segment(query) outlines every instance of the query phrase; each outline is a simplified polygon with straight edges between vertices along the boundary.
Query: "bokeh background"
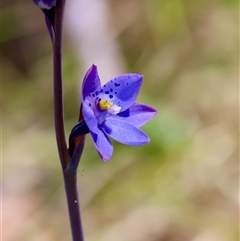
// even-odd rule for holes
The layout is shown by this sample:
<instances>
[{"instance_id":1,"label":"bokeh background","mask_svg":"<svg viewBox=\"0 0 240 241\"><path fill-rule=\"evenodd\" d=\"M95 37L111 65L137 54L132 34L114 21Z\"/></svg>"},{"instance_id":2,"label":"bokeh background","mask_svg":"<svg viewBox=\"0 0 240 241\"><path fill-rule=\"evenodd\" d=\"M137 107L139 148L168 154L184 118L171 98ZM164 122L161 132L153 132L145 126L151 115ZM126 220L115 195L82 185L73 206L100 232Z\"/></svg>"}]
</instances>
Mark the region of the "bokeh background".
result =
<instances>
[{"instance_id":1,"label":"bokeh background","mask_svg":"<svg viewBox=\"0 0 240 241\"><path fill-rule=\"evenodd\" d=\"M64 30L64 88L66 131L67 136L78 118L81 81L87 69L94 63L98 66L100 76L103 82L122 73L133 72L144 74L144 81L138 101L155 107L158 111L158 115L142 128L151 137L151 143L142 147L129 147L114 142L114 155L108 163L104 163L100 160L89 135L79 169L78 180L84 229L86 241L237 241L239 236L238 196L239 186L238 147L238 85L239 71L238 52L239 13L237 0L120 0L67 0ZM52 76L52 49L41 11L29 0L11 0L1 3L2 101L2 154L3 228L2 233L4 241L71 241L66 201L54 134L53 119Z\"/></svg>"}]
</instances>

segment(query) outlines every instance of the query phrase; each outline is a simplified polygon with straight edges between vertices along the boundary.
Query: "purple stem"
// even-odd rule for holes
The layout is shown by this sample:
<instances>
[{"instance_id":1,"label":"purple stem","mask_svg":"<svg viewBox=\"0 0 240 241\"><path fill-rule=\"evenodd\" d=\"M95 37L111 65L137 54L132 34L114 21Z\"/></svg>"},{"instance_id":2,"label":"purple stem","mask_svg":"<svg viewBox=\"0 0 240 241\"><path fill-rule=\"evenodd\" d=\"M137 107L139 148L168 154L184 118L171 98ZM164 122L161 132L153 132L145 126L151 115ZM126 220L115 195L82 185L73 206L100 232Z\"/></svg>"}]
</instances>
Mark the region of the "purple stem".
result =
<instances>
[{"instance_id":1,"label":"purple stem","mask_svg":"<svg viewBox=\"0 0 240 241\"><path fill-rule=\"evenodd\" d=\"M63 96L62 77L62 27L64 11L65 4L65 0L58 0L55 9L55 24L54 28L55 32L55 37L53 43L54 81L54 110L55 128L58 151L63 173L66 195L67 196L68 208L70 220L72 236L73 241L82 241L84 240L81 221L81 215L79 205L77 186L77 165L75 170L71 169L66 169L70 159L68 152L65 136L64 123ZM73 163L78 163L80 159L81 154L83 150L84 142L75 151L72 158Z\"/></svg>"},{"instance_id":2,"label":"purple stem","mask_svg":"<svg viewBox=\"0 0 240 241\"><path fill-rule=\"evenodd\" d=\"M72 237L73 241L82 241L84 240L82 224L81 219L81 215L79 206L80 206L78 195L77 184L76 186L77 180L77 174L72 172L66 171L64 173L64 181L67 199L71 227Z\"/></svg>"},{"instance_id":3,"label":"purple stem","mask_svg":"<svg viewBox=\"0 0 240 241\"><path fill-rule=\"evenodd\" d=\"M64 170L64 176L65 188L67 196L69 213L72 233L73 241L82 241L84 240L82 224L81 220L80 205L78 197L77 182L77 169L83 150L85 141L84 137L75 149L72 157L68 165L67 169Z\"/></svg>"},{"instance_id":4,"label":"purple stem","mask_svg":"<svg viewBox=\"0 0 240 241\"><path fill-rule=\"evenodd\" d=\"M63 170L63 173L65 188L67 198L68 208L69 215L71 228L72 238L73 241L84 241L83 230L82 225L80 208L80 204L77 185L77 169L81 156L84 146L84 138L77 146L74 151L73 155L69 163L67 168Z\"/></svg>"},{"instance_id":5,"label":"purple stem","mask_svg":"<svg viewBox=\"0 0 240 241\"><path fill-rule=\"evenodd\" d=\"M62 27L64 10L65 0L58 0L55 10L55 38L53 42L53 47L54 81L54 111L55 127L56 137L59 155L63 170L65 169L69 158L68 155L67 147L65 138L64 123L63 97L62 78Z\"/></svg>"},{"instance_id":6,"label":"purple stem","mask_svg":"<svg viewBox=\"0 0 240 241\"><path fill-rule=\"evenodd\" d=\"M74 151L70 161L69 162L67 168L66 167L65 171L70 172L77 172L77 169L79 165L80 160L83 150L85 142L85 137L83 137L83 138L77 145L74 149Z\"/></svg>"}]
</instances>

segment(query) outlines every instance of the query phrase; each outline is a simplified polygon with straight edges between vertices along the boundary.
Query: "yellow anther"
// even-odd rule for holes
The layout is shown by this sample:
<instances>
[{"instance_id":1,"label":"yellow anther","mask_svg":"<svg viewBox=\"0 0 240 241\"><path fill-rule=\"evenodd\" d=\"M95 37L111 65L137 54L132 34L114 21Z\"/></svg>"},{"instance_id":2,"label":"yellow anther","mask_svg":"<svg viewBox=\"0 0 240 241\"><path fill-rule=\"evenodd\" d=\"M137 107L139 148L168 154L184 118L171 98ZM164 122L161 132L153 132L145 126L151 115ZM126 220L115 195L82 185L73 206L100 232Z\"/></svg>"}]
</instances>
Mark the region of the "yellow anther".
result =
<instances>
[{"instance_id":1,"label":"yellow anther","mask_svg":"<svg viewBox=\"0 0 240 241\"><path fill-rule=\"evenodd\" d=\"M113 104L114 103L106 100L104 100L103 99L99 101L98 105L101 110L108 110Z\"/></svg>"}]
</instances>

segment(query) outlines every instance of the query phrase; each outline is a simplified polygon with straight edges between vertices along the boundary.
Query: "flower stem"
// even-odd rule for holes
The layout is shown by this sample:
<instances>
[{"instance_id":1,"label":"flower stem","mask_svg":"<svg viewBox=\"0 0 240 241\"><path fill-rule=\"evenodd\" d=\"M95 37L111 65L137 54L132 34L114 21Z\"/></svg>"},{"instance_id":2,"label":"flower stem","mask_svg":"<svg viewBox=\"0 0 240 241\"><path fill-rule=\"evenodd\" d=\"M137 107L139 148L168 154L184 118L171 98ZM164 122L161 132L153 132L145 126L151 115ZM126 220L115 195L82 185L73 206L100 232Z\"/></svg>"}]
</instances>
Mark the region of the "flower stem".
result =
<instances>
[{"instance_id":1,"label":"flower stem","mask_svg":"<svg viewBox=\"0 0 240 241\"><path fill-rule=\"evenodd\" d=\"M64 10L65 4L65 0L58 0L55 9L55 14L54 27L55 35L53 38L53 55L54 77L54 82L53 86L54 92L54 114L55 126L56 138L58 149L59 156L62 168L63 175L67 199L69 216L70 220L72 236L72 241L84 241L81 220L80 206L79 203L77 187L77 165L75 170L71 169L66 169L70 159L68 152L65 136L64 123L63 93L62 80L62 31ZM79 163L80 157L83 150L84 142L79 147L72 157L73 163Z\"/></svg>"},{"instance_id":2,"label":"flower stem","mask_svg":"<svg viewBox=\"0 0 240 241\"><path fill-rule=\"evenodd\" d=\"M62 75L62 31L63 19L65 0L58 0L55 10L55 37L53 43L53 55L54 63L53 61L54 69L54 112L55 126L56 138L58 149L60 159L63 170L66 168L68 160L69 159L68 154L65 136L64 125L64 121L63 98Z\"/></svg>"},{"instance_id":3,"label":"flower stem","mask_svg":"<svg viewBox=\"0 0 240 241\"><path fill-rule=\"evenodd\" d=\"M80 205L78 197L77 182L77 174L69 171L65 170L63 174L64 174L64 180L66 193L68 205L68 209L69 213L71 227L72 237L73 241L84 241L82 225L81 220Z\"/></svg>"}]
</instances>

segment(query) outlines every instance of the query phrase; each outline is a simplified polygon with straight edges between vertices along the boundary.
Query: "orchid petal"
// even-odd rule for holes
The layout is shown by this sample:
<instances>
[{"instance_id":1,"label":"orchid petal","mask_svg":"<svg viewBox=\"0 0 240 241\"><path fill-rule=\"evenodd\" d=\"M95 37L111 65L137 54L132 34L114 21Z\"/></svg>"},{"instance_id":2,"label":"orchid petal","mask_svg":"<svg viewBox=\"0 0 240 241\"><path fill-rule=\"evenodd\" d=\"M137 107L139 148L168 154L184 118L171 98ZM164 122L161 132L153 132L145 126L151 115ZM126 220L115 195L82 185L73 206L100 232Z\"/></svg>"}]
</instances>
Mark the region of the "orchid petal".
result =
<instances>
[{"instance_id":1,"label":"orchid petal","mask_svg":"<svg viewBox=\"0 0 240 241\"><path fill-rule=\"evenodd\" d=\"M101 129L114 139L119 142L127 145L138 146L143 145L149 143L150 139L149 138L143 131L132 125L127 122L113 118L110 117L106 119L106 120L100 127Z\"/></svg>"},{"instance_id":2,"label":"orchid petal","mask_svg":"<svg viewBox=\"0 0 240 241\"><path fill-rule=\"evenodd\" d=\"M134 103L131 107L123 112L121 112L118 114L110 117L113 118L120 119L129 123L137 127L140 127L147 123L150 120L156 115L157 111L153 108L149 106L138 103Z\"/></svg>"},{"instance_id":3,"label":"orchid petal","mask_svg":"<svg viewBox=\"0 0 240 241\"><path fill-rule=\"evenodd\" d=\"M113 152L113 148L112 144L110 140L104 132L99 129L98 133L96 133L90 132L94 142L94 144L97 150L99 155L104 162L107 162L111 157Z\"/></svg>"},{"instance_id":4,"label":"orchid petal","mask_svg":"<svg viewBox=\"0 0 240 241\"><path fill-rule=\"evenodd\" d=\"M83 106L82 110L84 118L89 129L91 131L95 133L98 133L99 129L98 126L98 122L96 118L92 109L85 103L83 103L82 108Z\"/></svg>"},{"instance_id":5,"label":"orchid petal","mask_svg":"<svg viewBox=\"0 0 240 241\"><path fill-rule=\"evenodd\" d=\"M33 2L41 8L44 9L50 9L55 6L56 6L56 0L33 0Z\"/></svg>"},{"instance_id":6,"label":"orchid petal","mask_svg":"<svg viewBox=\"0 0 240 241\"><path fill-rule=\"evenodd\" d=\"M98 96L100 99L104 99L108 101L113 102L114 105L119 106L121 107L121 111L123 111L129 108L135 101L139 92L142 82L143 76L138 74L123 74L113 79L108 82L102 87Z\"/></svg>"},{"instance_id":7,"label":"orchid petal","mask_svg":"<svg viewBox=\"0 0 240 241\"><path fill-rule=\"evenodd\" d=\"M94 92L100 90L101 86L100 80L98 74L97 67L94 65L92 65L90 69L87 72L84 78L82 86L82 100L84 100L89 94Z\"/></svg>"}]
</instances>

